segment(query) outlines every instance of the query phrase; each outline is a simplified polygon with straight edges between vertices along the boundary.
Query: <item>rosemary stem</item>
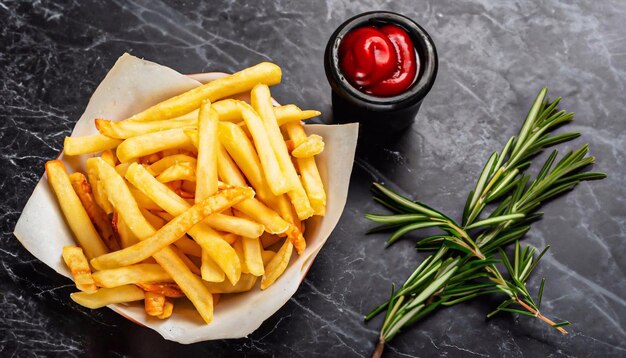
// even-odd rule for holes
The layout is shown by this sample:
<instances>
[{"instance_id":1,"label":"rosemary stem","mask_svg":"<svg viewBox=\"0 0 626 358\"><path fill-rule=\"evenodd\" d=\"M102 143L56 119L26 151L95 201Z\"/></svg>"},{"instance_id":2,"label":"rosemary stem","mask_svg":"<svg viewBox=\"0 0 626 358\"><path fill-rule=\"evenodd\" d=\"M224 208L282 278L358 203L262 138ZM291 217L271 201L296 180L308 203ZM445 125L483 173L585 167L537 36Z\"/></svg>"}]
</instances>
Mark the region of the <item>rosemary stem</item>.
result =
<instances>
[{"instance_id":1,"label":"rosemary stem","mask_svg":"<svg viewBox=\"0 0 626 358\"><path fill-rule=\"evenodd\" d=\"M537 310L531 307L518 297L515 297L516 302L520 305L525 309L536 316L538 318L551 326L555 327L556 323L555 322L544 316ZM557 330L563 334L569 334L566 330L561 327L556 327Z\"/></svg>"}]
</instances>

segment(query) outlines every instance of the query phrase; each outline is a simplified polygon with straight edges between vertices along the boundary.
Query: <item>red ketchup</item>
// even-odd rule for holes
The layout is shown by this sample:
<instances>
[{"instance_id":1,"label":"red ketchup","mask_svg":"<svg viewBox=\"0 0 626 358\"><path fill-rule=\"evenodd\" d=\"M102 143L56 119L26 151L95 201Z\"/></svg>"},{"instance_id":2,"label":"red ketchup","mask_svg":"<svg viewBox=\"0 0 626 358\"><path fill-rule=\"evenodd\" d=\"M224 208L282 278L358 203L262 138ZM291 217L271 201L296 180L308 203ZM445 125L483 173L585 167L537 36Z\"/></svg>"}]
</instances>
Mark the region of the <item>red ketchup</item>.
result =
<instances>
[{"instance_id":1,"label":"red ketchup","mask_svg":"<svg viewBox=\"0 0 626 358\"><path fill-rule=\"evenodd\" d=\"M419 65L411 38L401 27L389 24L378 27L370 26L358 28L350 32L342 39L339 50L339 63L341 71L350 83L361 91L379 97L387 97L397 95L405 91L414 82Z\"/></svg>"}]
</instances>

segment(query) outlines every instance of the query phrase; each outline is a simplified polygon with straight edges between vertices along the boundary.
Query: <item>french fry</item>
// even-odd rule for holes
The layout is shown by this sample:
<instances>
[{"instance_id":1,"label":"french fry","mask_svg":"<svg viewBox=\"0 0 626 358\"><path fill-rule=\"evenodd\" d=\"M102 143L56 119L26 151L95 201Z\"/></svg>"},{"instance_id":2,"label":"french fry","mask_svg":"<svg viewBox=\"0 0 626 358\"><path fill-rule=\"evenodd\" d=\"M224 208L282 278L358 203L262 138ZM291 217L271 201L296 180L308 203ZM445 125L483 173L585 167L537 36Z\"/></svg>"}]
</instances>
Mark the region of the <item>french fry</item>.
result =
<instances>
[{"instance_id":1,"label":"french fry","mask_svg":"<svg viewBox=\"0 0 626 358\"><path fill-rule=\"evenodd\" d=\"M262 255L263 265L265 266L269 265L268 264L274 256L275 256L276 252L269 250L262 250L261 255Z\"/></svg>"},{"instance_id":2,"label":"french fry","mask_svg":"<svg viewBox=\"0 0 626 358\"><path fill-rule=\"evenodd\" d=\"M146 313L150 316L159 316L163 314L164 310L165 300L165 296L159 293L149 292L145 292L144 307Z\"/></svg>"},{"instance_id":3,"label":"french fry","mask_svg":"<svg viewBox=\"0 0 626 358\"><path fill-rule=\"evenodd\" d=\"M113 230L111 223L107 215L97 204L92 193L91 187L86 177L82 173L76 172L69 176L73 188L81 202L86 212L99 235L107 247L109 251L115 251L120 249L119 239Z\"/></svg>"},{"instance_id":4,"label":"french fry","mask_svg":"<svg viewBox=\"0 0 626 358\"><path fill-rule=\"evenodd\" d=\"M314 209L315 215L323 216L325 214L326 202L326 194L314 157L308 158L297 158L297 162L303 184L312 207ZM301 123L291 122L284 126L289 137L294 143L297 146L306 141L306 134Z\"/></svg>"},{"instance_id":5,"label":"french fry","mask_svg":"<svg viewBox=\"0 0 626 358\"><path fill-rule=\"evenodd\" d=\"M177 240L174 244L179 250L187 255L194 256L199 258L202 257L202 250L200 246L194 241L185 236L183 236Z\"/></svg>"},{"instance_id":6,"label":"french fry","mask_svg":"<svg viewBox=\"0 0 626 358\"><path fill-rule=\"evenodd\" d=\"M281 79L281 71L279 67L271 63L264 62L243 70L231 75L221 78L215 80L157 104L131 117L130 119L140 121L150 121L167 119L182 115L200 107L202 100L207 99L212 102L240 93L248 91L258 83L263 83L269 85L273 85L279 83Z\"/></svg>"},{"instance_id":7,"label":"french fry","mask_svg":"<svg viewBox=\"0 0 626 358\"><path fill-rule=\"evenodd\" d=\"M255 285L258 277L251 274L245 274L245 273L241 275L240 280L234 285L228 281L218 282L204 282L205 286L208 290L210 292L214 294L223 293L234 293L245 292L251 290Z\"/></svg>"},{"instance_id":8,"label":"french fry","mask_svg":"<svg viewBox=\"0 0 626 358\"><path fill-rule=\"evenodd\" d=\"M114 166L116 170L120 175L120 176L124 176L126 171L128 168L128 166L133 162L127 162L125 163L121 163ZM107 163L111 164L108 162L107 162Z\"/></svg>"},{"instance_id":9,"label":"french fry","mask_svg":"<svg viewBox=\"0 0 626 358\"><path fill-rule=\"evenodd\" d=\"M264 174L267 179L267 183L274 195L278 195L283 194L294 188L289 183L285 178L281 170L278 160L271 144L271 140L262 120L252 107L244 102L239 102L238 105L247 127L251 134Z\"/></svg>"},{"instance_id":10,"label":"french fry","mask_svg":"<svg viewBox=\"0 0 626 358\"><path fill-rule=\"evenodd\" d=\"M115 170L100 158L89 158L87 161L93 161L97 167L109 200L124 222L133 222L131 229L137 238L144 239L153 235L155 231L146 220L141 213L138 206L124 181ZM191 272L184 264L184 262L168 247L157 252L153 257L174 280L196 308L200 315L206 323L211 323L213 316L212 296L202 282L202 280Z\"/></svg>"},{"instance_id":11,"label":"french fry","mask_svg":"<svg viewBox=\"0 0 626 358\"><path fill-rule=\"evenodd\" d=\"M134 159L162 151L167 149L176 148L181 148L187 150L195 150L193 144L182 128L161 131L145 134L129 138L120 143L117 147L116 154L121 163L132 161Z\"/></svg>"},{"instance_id":12,"label":"french fry","mask_svg":"<svg viewBox=\"0 0 626 358\"><path fill-rule=\"evenodd\" d=\"M148 222L154 229L158 230L164 226L168 220L166 220L159 216L154 214L148 210L146 209L140 208L141 214L145 217Z\"/></svg>"},{"instance_id":13,"label":"french fry","mask_svg":"<svg viewBox=\"0 0 626 358\"><path fill-rule=\"evenodd\" d=\"M160 207L152 200L141 191L132 185L127 185L133 197L140 208L150 210L160 210Z\"/></svg>"},{"instance_id":14,"label":"french fry","mask_svg":"<svg viewBox=\"0 0 626 358\"><path fill-rule=\"evenodd\" d=\"M237 100L231 99L223 99L212 104L212 107L217 113L220 121L237 122L242 120L241 114L238 108L237 104Z\"/></svg>"},{"instance_id":15,"label":"french fry","mask_svg":"<svg viewBox=\"0 0 626 358\"><path fill-rule=\"evenodd\" d=\"M299 158L309 158L319 154L323 151L324 147L324 143L322 137L314 134L309 136L306 141L302 143L295 147L291 153L294 157Z\"/></svg>"},{"instance_id":16,"label":"french fry","mask_svg":"<svg viewBox=\"0 0 626 358\"><path fill-rule=\"evenodd\" d=\"M253 238L259 237L265 230L263 225L251 220L223 214L216 213L205 218L203 222L207 224L216 230L222 231Z\"/></svg>"},{"instance_id":17,"label":"french fry","mask_svg":"<svg viewBox=\"0 0 626 358\"><path fill-rule=\"evenodd\" d=\"M286 232L289 228L290 224L286 221L272 209L268 207L258 200L254 199L248 199L237 204L233 207L235 208L263 225L266 231L273 234L278 234Z\"/></svg>"},{"instance_id":18,"label":"french fry","mask_svg":"<svg viewBox=\"0 0 626 358\"><path fill-rule=\"evenodd\" d=\"M92 275L87 259L83 253L83 251L80 247L72 246L64 246L62 254L63 258L73 277L77 288L81 291L89 293L97 292L97 288Z\"/></svg>"},{"instance_id":19,"label":"french fry","mask_svg":"<svg viewBox=\"0 0 626 358\"><path fill-rule=\"evenodd\" d=\"M257 193L258 198L266 203L272 203L277 197L273 194L263 170L262 165L252 143L239 126L226 122L219 123L219 138L221 143L236 164L235 168L238 167L243 173ZM226 182L231 182L227 179Z\"/></svg>"},{"instance_id":20,"label":"french fry","mask_svg":"<svg viewBox=\"0 0 626 358\"><path fill-rule=\"evenodd\" d=\"M298 122L321 115L320 111L310 110L303 110L292 104L289 105L272 107L278 124L280 126L290 122ZM242 120L241 113L236 109L232 107L232 104L236 104L237 101L231 99L232 103L228 106L224 106L217 111L220 112L220 120L223 121L233 122L241 126L246 124ZM219 103L224 101L219 101Z\"/></svg>"},{"instance_id":21,"label":"french fry","mask_svg":"<svg viewBox=\"0 0 626 358\"><path fill-rule=\"evenodd\" d=\"M82 306L92 309L100 308L110 304L131 302L135 301L144 300L145 295L143 290L134 285L126 285L124 286L120 286L113 288L100 288L97 292L93 293L79 292L70 294L71 299Z\"/></svg>"},{"instance_id":22,"label":"french fry","mask_svg":"<svg viewBox=\"0 0 626 358\"><path fill-rule=\"evenodd\" d=\"M117 158L115 154L111 149L103 150L101 156L103 160L105 160L108 164L112 166L116 166L118 164L117 162Z\"/></svg>"},{"instance_id":23,"label":"french fry","mask_svg":"<svg viewBox=\"0 0 626 358\"><path fill-rule=\"evenodd\" d=\"M177 254L177 255L183 262L191 272L199 276L201 275L201 271L191 259L190 259L183 253L174 246L173 246L169 248Z\"/></svg>"},{"instance_id":24,"label":"french fry","mask_svg":"<svg viewBox=\"0 0 626 358\"><path fill-rule=\"evenodd\" d=\"M288 265L291 257L293 249L293 245L290 240L285 240L284 244L283 244L279 250L270 261L265 268L265 273L262 278L261 283L261 289L264 290L271 286L284 272Z\"/></svg>"},{"instance_id":25,"label":"french fry","mask_svg":"<svg viewBox=\"0 0 626 358\"><path fill-rule=\"evenodd\" d=\"M316 117L322 114L318 111L312 110L302 110L294 105L287 105L283 106L274 107L274 112L279 126L292 122L298 122L315 117Z\"/></svg>"},{"instance_id":26,"label":"french fry","mask_svg":"<svg viewBox=\"0 0 626 358\"><path fill-rule=\"evenodd\" d=\"M243 176L243 175L222 144L218 140L218 177L227 184L235 186L246 186L247 184Z\"/></svg>"},{"instance_id":27,"label":"french fry","mask_svg":"<svg viewBox=\"0 0 626 358\"><path fill-rule=\"evenodd\" d=\"M169 301L171 300L166 300L164 304L163 311L163 312L161 315L157 316L157 318L162 319L166 319L170 317L172 315L173 311L173 302Z\"/></svg>"},{"instance_id":28,"label":"french fry","mask_svg":"<svg viewBox=\"0 0 626 358\"><path fill-rule=\"evenodd\" d=\"M241 237L245 262L247 268L250 273L256 276L262 276L264 273L264 269L263 258L261 252L261 247L260 242L258 238L253 238Z\"/></svg>"},{"instance_id":29,"label":"french fry","mask_svg":"<svg viewBox=\"0 0 626 358\"><path fill-rule=\"evenodd\" d=\"M226 242L212 229L203 223L190 229L188 232L202 248L202 249L210 254L212 258L224 272L230 281L235 284L238 281L241 274L241 267L237 256L232 247ZM179 215L190 207L188 203L177 195L164 185L156 180L145 168L139 165L134 165L129 168L126 178L132 183L143 190L144 194L150 197L157 202L162 209L172 215Z\"/></svg>"},{"instance_id":30,"label":"french fry","mask_svg":"<svg viewBox=\"0 0 626 358\"><path fill-rule=\"evenodd\" d=\"M168 168L175 165L179 163L190 163L191 166L195 167L197 162L196 158L191 157L187 155L181 154L177 154L175 155L165 156L160 160L152 164L148 167L151 172L155 176L160 174Z\"/></svg>"},{"instance_id":31,"label":"french fry","mask_svg":"<svg viewBox=\"0 0 626 358\"><path fill-rule=\"evenodd\" d=\"M112 206L109 202L105 191L101 182L98 178L99 174L96 166L94 161L87 161L86 166L86 172L92 191L95 200L99 207L103 209L107 215L112 214L113 210Z\"/></svg>"},{"instance_id":32,"label":"french fry","mask_svg":"<svg viewBox=\"0 0 626 358\"><path fill-rule=\"evenodd\" d=\"M249 269L246 262L243 247L243 241L241 237L240 237L233 243L233 247L238 256L241 263L241 269L242 273L250 273Z\"/></svg>"},{"instance_id":33,"label":"french fry","mask_svg":"<svg viewBox=\"0 0 626 358\"><path fill-rule=\"evenodd\" d=\"M161 282L174 282L173 278L158 264L151 264L141 263L133 265L112 269L109 269L97 271L92 274L93 279L98 286L108 288L116 287L131 284Z\"/></svg>"},{"instance_id":34,"label":"french fry","mask_svg":"<svg viewBox=\"0 0 626 358\"><path fill-rule=\"evenodd\" d=\"M45 168L49 183L58 200L59 205L74 236L84 251L87 258L90 259L107 253L108 249L99 236L79 198L72 186L70 179L62 162L58 160L53 160L46 163Z\"/></svg>"},{"instance_id":35,"label":"french fry","mask_svg":"<svg viewBox=\"0 0 626 358\"><path fill-rule=\"evenodd\" d=\"M177 163L170 167L166 169L157 176L157 180L163 183L166 183L179 180L182 180L194 182L197 180L196 166L188 162L180 162L182 163Z\"/></svg>"},{"instance_id":36,"label":"french fry","mask_svg":"<svg viewBox=\"0 0 626 358\"><path fill-rule=\"evenodd\" d=\"M207 101L203 101L199 114L199 122L198 131L199 135L198 148L198 154L196 172L196 182L195 201L198 202L214 194L218 189L217 155L218 149L218 140L217 136L218 124L218 115L216 111L211 109L211 104Z\"/></svg>"},{"instance_id":37,"label":"french fry","mask_svg":"<svg viewBox=\"0 0 626 358\"><path fill-rule=\"evenodd\" d=\"M141 261L153 255L157 252L173 243L203 219L212 213L221 211L244 199L252 197L255 194L251 188L235 188L231 189L225 189L193 206L182 213L169 222L155 233L149 237L145 238L140 242L130 247L114 252L97 257L91 260L92 266L97 269L104 269L130 265Z\"/></svg>"},{"instance_id":38,"label":"french fry","mask_svg":"<svg viewBox=\"0 0 626 358\"><path fill-rule=\"evenodd\" d=\"M99 152L116 147L123 141L98 134L97 135L78 137L66 137L64 141L64 151L65 155L72 156L93 153Z\"/></svg>"},{"instance_id":39,"label":"french fry","mask_svg":"<svg viewBox=\"0 0 626 358\"><path fill-rule=\"evenodd\" d=\"M288 183L289 190L288 194L299 218L303 220L313 215L313 211L308 198L296 172L279 127L273 110L270 92L267 86L260 84L251 89L251 102L253 107L259 115L262 121L270 140L270 143L278 161L281 170Z\"/></svg>"},{"instance_id":40,"label":"french fry","mask_svg":"<svg viewBox=\"0 0 626 358\"><path fill-rule=\"evenodd\" d=\"M288 229L289 223L284 220L275 212L256 199L252 198L244 201L233 206L255 221L263 225L268 232L273 233L283 233ZM247 184L235 162L231 158L222 146L218 155L218 176L226 183L235 186L245 186Z\"/></svg>"},{"instance_id":41,"label":"french fry","mask_svg":"<svg viewBox=\"0 0 626 358\"><path fill-rule=\"evenodd\" d=\"M214 282L221 282L225 280L225 272L220 267L213 259L210 253L203 249L201 257L202 262L201 269L201 276L205 281Z\"/></svg>"},{"instance_id":42,"label":"french fry","mask_svg":"<svg viewBox=\"0 0 626 358\"><path fill-rule=\"evenodd\" d=\"M96 119L95 122L96 127L100 133L108 137L120 139L125 139L136 136L154 132L177 128L197 127L198 123L197 118L197 112L193 111L185 115L167 120L151 121L137 121L133 120L113 121L102 119Z\"/></svg>"},{"instance_id":43,"label":"french fry","mask_svg":"<svg viewBox=\"0 0 626 358\"><path fill-rule=\"evenodd\" d=\"M112 225L120 240L120 247L125 248L135 244L140 241L139 240L130 229L126 223L121 219L117 213L113 213Z\"/></svg>"},{"instance_id":44,"label":"french fry","mask_svg":"<svg viewBox=\"0 0 626 358\"><path fill-rule=\"evenodd\" d=\"M165 297L176 298L184 297L185 295L180 288L176 283L168 282L158 282L156 283L142 282L135 284L139 287L146 292L152 292L159 293L165 296Z\"/></svg>"}]
</instances>

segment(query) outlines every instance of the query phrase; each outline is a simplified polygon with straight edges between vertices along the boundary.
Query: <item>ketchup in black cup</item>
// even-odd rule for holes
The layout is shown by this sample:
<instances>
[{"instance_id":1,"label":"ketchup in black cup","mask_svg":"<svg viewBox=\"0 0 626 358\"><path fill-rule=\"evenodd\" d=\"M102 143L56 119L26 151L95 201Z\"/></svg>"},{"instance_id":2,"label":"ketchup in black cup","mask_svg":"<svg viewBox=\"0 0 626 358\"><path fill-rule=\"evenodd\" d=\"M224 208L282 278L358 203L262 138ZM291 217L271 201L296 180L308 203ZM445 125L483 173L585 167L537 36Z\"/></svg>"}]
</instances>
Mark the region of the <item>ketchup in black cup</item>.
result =
<instances>
[{"instance_id":1,"label":"ketchup in black cup","mask_svg":"<svg viewBox=\"0 0 626 358\"><path fill-rule=\"evenodd\" d=\"M332 89L333 121L338 123L361 122L360 137L364 140L384 140L410 126L414 121L422 101L433 86L437 74L438 60L435 45L426 31L411 19L397 13L382 11L377 11L360 14L346 21L332 34L326 48L324 60L326 75Z\"/></svg>"}]
</instances>

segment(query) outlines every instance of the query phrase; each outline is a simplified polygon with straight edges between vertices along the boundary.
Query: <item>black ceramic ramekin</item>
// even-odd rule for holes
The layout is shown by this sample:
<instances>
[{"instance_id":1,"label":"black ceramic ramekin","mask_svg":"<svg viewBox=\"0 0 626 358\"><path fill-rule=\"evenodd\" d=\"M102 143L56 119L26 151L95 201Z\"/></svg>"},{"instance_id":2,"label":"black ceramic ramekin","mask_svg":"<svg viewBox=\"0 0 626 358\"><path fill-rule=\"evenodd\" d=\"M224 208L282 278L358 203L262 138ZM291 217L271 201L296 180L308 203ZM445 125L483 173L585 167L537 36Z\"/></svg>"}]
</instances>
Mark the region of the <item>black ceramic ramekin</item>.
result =
<instances>
[{"instance_id":1,"label":"black ceramic ramekin","mask_svg":"<svg viewBox=\"0 0 626 358\"><path fill-rule=\"evenodd\" d=\"M324 61L326 75L332 89L333 123L361 122L360 137L367 140L391 136L410 126L414 121L422 101L433 85L436 77L438 66L438 59L435 46L431 38L425 30L414 21L400 14L384 11L375 11L361 14L349 19L337 28L330 38L325 51ZM338 53L341 42L345 35L354 29L370 25L381 25L392 24L402 27L410 36L417 53L419 64L419 70L413 83L406 91L398 95L389 97L377 97L362 92L350 84L341 72Z\"/></svg>"}]
</instances>

